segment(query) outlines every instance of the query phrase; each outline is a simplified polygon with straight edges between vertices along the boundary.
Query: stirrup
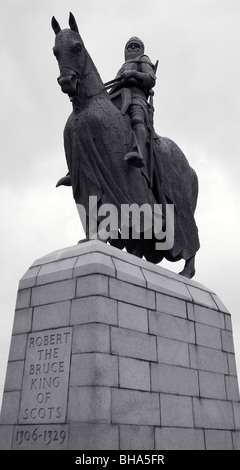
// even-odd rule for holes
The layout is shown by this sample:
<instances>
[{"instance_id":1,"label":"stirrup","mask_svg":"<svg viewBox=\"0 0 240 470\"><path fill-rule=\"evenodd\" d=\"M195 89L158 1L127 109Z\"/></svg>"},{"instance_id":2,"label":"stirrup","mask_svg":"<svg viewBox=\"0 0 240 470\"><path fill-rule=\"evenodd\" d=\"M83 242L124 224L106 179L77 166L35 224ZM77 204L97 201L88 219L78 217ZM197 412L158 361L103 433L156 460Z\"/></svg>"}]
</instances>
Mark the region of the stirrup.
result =
<instances>
[{"instance_id":1,"label":"stirrup","mask_svg":"<svg viewBox=\"0 0 240 470\"><path fill-rule=\"evenodd\" d=\"M134 151L127 153L124 157L124 161L126 161L128 165L133 166L139 168L141 168L145 166L145 163L143 158L138 152Z\"/></svg>"}]
</instances>

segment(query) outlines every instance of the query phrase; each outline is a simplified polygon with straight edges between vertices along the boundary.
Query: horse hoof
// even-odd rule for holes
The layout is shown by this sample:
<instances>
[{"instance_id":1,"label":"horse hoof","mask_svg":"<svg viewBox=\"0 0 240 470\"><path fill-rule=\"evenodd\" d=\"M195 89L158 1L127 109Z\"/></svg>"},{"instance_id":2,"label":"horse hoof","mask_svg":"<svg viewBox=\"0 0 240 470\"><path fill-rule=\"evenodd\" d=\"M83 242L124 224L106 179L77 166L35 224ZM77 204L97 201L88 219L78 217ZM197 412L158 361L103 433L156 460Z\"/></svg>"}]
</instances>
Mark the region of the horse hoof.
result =
<instances>
[{"instance_id":1,"label":"horse hoof","mask_svg":"<svg viewBox=\"0 0 240 470\"><path fill-rule=\"evenodd\" d=\"M138 248L134 248L136 249L133 249L132 254L135 256L139 258L142 258L143 256L143 250Z\"/></svg>"},{"instance_id":2,"label":"horse hoof","mask_svg":"<svg viewBox=\"0 0 240 470\"><path fill-rule=\"evenodd\" d=\"M78 241L78 244L81 244L89 241L89 238L85 238L83 239Z\"/></svg>"},{"instance_id":3,"label":"horse hoof","mask_svg":"<svg viewBox=\"0 0 240 470\"><path fill-rule=\"evenodd\" d=\"M193 278L196 272L195 269L194 270L190 272L188 271L182 270L184 271L179 272L178 274L185 277L189 279Z\"/></svg>"}]
</instances>

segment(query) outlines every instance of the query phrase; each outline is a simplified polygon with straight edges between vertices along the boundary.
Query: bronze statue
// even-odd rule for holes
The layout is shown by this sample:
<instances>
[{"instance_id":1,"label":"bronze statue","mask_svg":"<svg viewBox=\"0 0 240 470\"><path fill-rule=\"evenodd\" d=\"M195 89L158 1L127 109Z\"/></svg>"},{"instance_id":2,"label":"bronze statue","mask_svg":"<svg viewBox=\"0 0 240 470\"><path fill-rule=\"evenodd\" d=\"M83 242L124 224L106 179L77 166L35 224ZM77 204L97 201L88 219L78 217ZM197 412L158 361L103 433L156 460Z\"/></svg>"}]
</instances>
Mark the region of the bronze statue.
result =
<instances>
[{"instance_id":1,"label":"bronze statue","mask_svg":"<svg viewBox=\"0 0 240 470\"><path fill-rule=\"evenodd\" d=\"M69 95L72 102L73 110L67 121L64 132L64 144L69 174L61 184L71 184L75 202L86 208L87 217L92 216L89 212L89 197L95 196L99 207L106 203L114 205L119 212L123 205L137 205L141 207L146 204L154 210L155 205L163 205L163 220L166 215L165 209L169 203L174 205L174 242L170 249L156 250L156 238L146 239L141 235L139 239L132 238L128 239L121 238L121 225L119 224L119 240L108 238L108 242L140 257L144 256L148 261L159 263L164 257L171 261L186 260L182 275L191 278L195 273L194 259L199 247L198 231L194 218L198 192L198 182L196 174L177 145L168 138L158 136L153 130L148 112L149 105L147 99L155 82L155 69L148 57L143 54L143 43L137 38L131 38L127 45L138 49L134 59L126 55L127 60L114 81L110 82L111 88L110 95L107 91L91 58L86 49L80 36L74 16L70 12L69 23L70 29L62 29L53 16L52 26L56 36L53 51L59 64L60 72L58 82L63 92ZM122 94L122 89L131 89L128 102ZM146 79L137 83L141 73L146 73ZM88 231L85 239L89 239ZM148 71L141 69L147 67Z\"/></svg>"}]
</instances>

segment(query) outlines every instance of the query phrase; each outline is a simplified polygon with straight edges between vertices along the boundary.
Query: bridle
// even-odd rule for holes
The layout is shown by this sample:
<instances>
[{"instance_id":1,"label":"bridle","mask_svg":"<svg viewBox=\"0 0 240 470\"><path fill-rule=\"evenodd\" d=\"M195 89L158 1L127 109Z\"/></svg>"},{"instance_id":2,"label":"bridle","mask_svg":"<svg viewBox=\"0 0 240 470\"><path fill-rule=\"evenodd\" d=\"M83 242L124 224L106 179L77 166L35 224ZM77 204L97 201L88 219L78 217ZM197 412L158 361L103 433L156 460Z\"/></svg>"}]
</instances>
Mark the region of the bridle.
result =
<instances>
[{"instance_id":1,"label":"bridle","mask_svg":"<svg viewBox=\"0 0 240 470\"><path fill-rule=\"evenodd\" d=\"M64 54L64 59L64 63L59 66L60 74L61 75L63 69L66 68L70 69L71 70L76 74L77 80L78 80L82 81L89 73L90 72L85 73L86 64L87 62L87 58L85 48L84 51L84 63L82 68L82 72L80 73L76 66L76 68L70 63L71 61L71 56L68 55L70 54ZM72 56L72 57L76 62L76 57L74 56ZM65 60L66 57L67 60ZM69 65L68 63L69 61Z\"/></svg>"}]
</instances>

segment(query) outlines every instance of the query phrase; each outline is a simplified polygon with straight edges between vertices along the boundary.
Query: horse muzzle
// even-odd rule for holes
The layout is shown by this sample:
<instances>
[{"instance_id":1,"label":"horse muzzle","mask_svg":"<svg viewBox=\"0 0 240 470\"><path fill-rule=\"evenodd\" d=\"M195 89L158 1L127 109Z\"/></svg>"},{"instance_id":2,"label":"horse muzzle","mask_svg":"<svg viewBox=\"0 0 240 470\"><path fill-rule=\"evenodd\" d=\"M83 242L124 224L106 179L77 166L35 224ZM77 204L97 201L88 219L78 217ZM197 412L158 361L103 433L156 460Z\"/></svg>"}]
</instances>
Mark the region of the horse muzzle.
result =
<instances>
[{"instance_id":1,"label":"horse muzzle","mask_svg":"<svg viewBox=\"0 0 240 470\"><path fill-rule=\"evenodd\" d=\"M57 80L61 88L62 92L67 94L72 97L78 93L78 75L74 72L71 71L67 72L61 73Z\"/></svg>"}]
</instances>

